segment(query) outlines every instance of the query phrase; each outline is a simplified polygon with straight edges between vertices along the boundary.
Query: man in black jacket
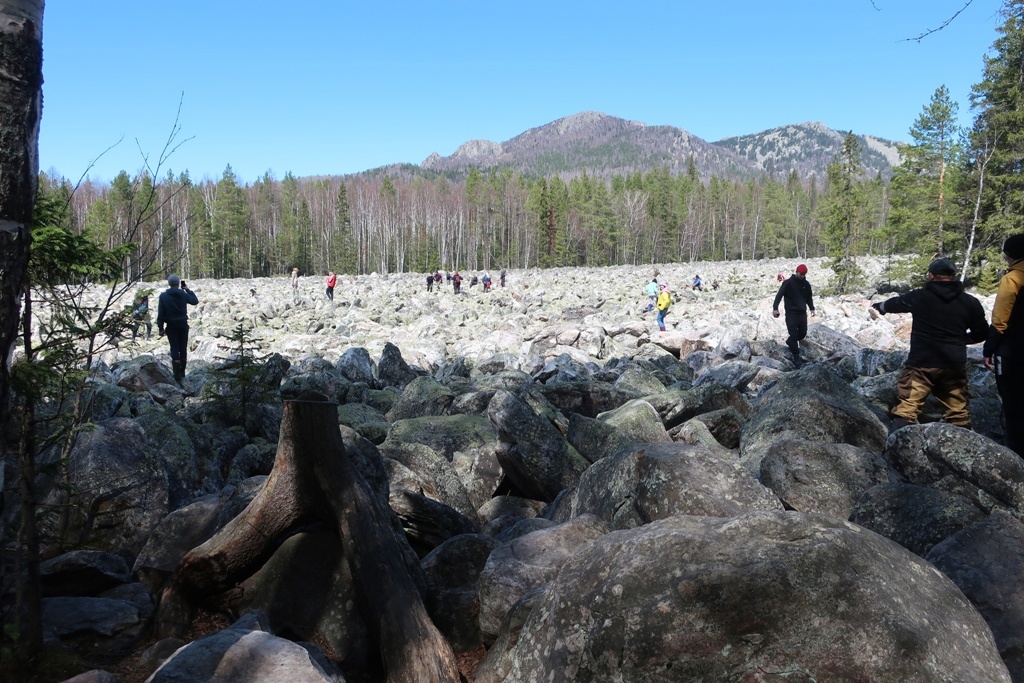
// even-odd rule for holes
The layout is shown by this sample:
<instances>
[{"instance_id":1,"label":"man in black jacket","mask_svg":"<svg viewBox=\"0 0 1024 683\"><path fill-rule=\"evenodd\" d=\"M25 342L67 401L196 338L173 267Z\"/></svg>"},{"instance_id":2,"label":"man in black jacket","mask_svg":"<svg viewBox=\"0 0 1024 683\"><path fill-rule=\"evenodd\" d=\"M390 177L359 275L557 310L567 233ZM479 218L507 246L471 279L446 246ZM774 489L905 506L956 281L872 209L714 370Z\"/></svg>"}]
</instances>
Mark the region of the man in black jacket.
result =
<instances>
[{"instance_id":1,"label":"man in black jacket","mask_svg":"<svg viewBox=\"0 0 1024 683\"><path fill-rule=\"evenodd\" d=\"M805 338L807 333L807 309L815 316L811 284L805 279L809 268L804 264L799 264L791 277L783 281L773 302L773 317L780 318L779 303L784 300L784 307L786 315L786 323L789 336L786 343L792 354L794 364L798 367L802 364L799 351L799 342Z\"/></svg>"},{"instance_id":2,"label":"man in black jacket","mask_svg":"<svg viewBox=\"0 0 1024 683\"><path fill-rule=\"evenodd\" d=\"M981 302L964 291L963 285L956 277L956 267L950 259L938 258L929 265L925 287L871 306L880 313L909 313L913 315L909 354L897 384L898 403L891 411L896 427L916 422L928 395L932 393L945 409L945 422L969 429L971 424L968 409L968 391L966 346L984 341L988 333L988 325Z\"/></svg>"},{"instance_id":3,"label":"man in black jacket","mask_svg":"<svg viewBox=\"0 0 1024 683\"><path fill-rule=\"evenodd\" d=\"M168 278L169 288L159 295L157 323L159 336L163 336L166 328L175 381L181 382L185 376L185 369L187 362L188 324L187 305L198 305L198 297L188 289L176 274L171 274Z\"/></svg>"}]
</instances>

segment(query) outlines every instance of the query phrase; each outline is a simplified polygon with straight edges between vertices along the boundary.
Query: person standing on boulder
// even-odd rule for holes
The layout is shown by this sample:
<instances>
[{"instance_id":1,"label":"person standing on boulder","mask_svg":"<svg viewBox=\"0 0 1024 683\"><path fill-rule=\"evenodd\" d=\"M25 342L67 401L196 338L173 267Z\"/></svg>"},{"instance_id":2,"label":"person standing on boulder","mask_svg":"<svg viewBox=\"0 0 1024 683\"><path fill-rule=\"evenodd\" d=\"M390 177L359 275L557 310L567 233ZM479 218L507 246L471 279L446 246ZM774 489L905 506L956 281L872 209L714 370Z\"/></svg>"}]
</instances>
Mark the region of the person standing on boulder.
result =
<instances>
[{"instance_id":1,"label":"person standing on boulder","mask_svg":"<svg viewBox=\"0 0 1024 683\"><path fill-rule=\"evenodd\" d=\"M291 277L290 281L293 294L293 301L298 301L299 297L298 289L299 271L297 267L294 267L291 273Z\"/></svg>"},{"instance_id":2,"label":"person standing on boulder","mask_svg":"<svg viewBox=\"0 0 1024 683\"><path fill-rule=\"evenodd\" d=\"M982 306L978 299L966 293L962 282L956 279L956 266L950 259L941 258L931 261L926 276L928 281L924 287L871 305L878 313L911 313L913 317L909 353L897 384L898 403L891 411L895 427L916 423L928 395L933 395L945 408L945 422L969 429L971 424L968 409L968 390L966 345L985 341L989 329Z\"/></svg>"},{"instance_id":3,"label":"person standing on boulder","mask_svg":"<svg viewBox=\"0 0 1024 683\"><path fill-rule=\"evenodd\" d=\"M1000 281L992 313L992 322L983 352L985 366L995 372L997 388L1001 398L1006 446L1024 458L1024 296L1018 296L1024 284L1024 234L1017 234L1006 238L1003 247L1003 254L1009 268Z\"/></svg>"},{"instance_id":4,"label":"person standing on boulder","mask_svg":"<svg viewBox=\"0 0 1024 683\"><path fill-rule=\"evenodd\" d=\"M793 275L783 281L777 293L773 303L773 317L780 318L779 305L780 301L784 301L784 306L788 336L786 343L791 352L794 364L798 367L803 364L800 357L799 342L805 338L807 333L807 310L809 309L812 316L816 314L813 302L812 288L806 277L809 268L804 264L799 264Z\"/></svg>"},{"instance_id":5,"label":"person standing on boulder","mask_svg":"<svg viewBox=\"0 0 1024 683\"><path fill-rule=\"evenodd\" d=\"M169 342L173 373L176 381L180 382L184 379L187 362L188 324L187 305L198 305L198 298L175 273L168 276L168 289L161 293L158 299L157 327L159 336L164 336L165 330Z\"/></svg>"},{"instance_id":6,"label":"person standing on boulder","mask_svg":"<svg viewBox=\"0 0 1024 683\"><path fill-rule=\"evenodd\" d=\"M337 276L333 270L331 272L330 270L326 279L326 295L329 300L333 302L334 291L337 281Z\"/></svg>"},{"instance_id":7,"label":"person standing on boulder","mask_svg":"<svg viewBox=\"0 0 1024 683\"><path fill-rule=\"evenodd\" d=\"M656 278L652 278L651 282L645 287L645 292L649 299L648 304L644 312L649 312L655 308L659 291L659 286Z\"/></svg>"},{"instance_id":8,"label":"person standing on boulder","mask_svg":"<svg viewBox=\"0 0 1024 683\"><path fill-rule=\"evenodd\" d=\"M660 331L666 331L665 318L672 302L671 294L668 290L667 284L661 283L656 305L657 309L657 321Z\"/></svg>"}]
</instances>

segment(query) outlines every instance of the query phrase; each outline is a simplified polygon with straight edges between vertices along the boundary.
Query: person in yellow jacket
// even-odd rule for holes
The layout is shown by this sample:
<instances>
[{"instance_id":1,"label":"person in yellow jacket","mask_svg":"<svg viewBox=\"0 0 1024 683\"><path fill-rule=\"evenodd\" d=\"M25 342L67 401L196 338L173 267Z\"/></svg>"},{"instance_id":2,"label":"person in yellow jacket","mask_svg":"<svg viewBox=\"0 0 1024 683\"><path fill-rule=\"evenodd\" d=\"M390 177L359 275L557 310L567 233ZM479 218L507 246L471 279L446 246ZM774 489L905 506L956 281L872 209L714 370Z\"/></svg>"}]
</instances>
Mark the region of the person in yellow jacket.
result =
<instances>
[{"instance_id":1,"label":"person in yellow jacket","mask_svg":"<svg viewBox=\"0 0 1024 683\"><path fill-rule=\"evenodd\" d=\"M1024 458L1024 296L1018 296L1024 286L1024 234L1016 234L1005 239L1002 252L1009 268L1000 281L992 314L992 323L983 351L985 366L995 373L997 386L1002 402L1006 445Z\"/></svg>"}]
</instances>

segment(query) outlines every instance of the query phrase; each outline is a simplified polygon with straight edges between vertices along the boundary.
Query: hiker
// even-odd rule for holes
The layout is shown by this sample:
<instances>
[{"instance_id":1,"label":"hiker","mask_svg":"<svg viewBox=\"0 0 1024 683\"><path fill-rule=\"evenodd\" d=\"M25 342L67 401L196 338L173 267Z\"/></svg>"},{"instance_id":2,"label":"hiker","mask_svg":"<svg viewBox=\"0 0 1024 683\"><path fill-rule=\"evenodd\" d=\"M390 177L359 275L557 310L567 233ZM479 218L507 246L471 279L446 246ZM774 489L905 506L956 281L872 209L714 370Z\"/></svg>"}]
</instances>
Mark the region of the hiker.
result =
<instances>
[{"instance_id":1,"label":"hiker","mask_svg":"<svg viewBox=\"0 0 1024 683\"><path fill-rule=\"evenodd\" d=\"M439 268L434 275L435 284L437 291L440 291L442 281L443 277Z\"/></svg>"},{"instance_id":2,"label":"hiker","mask_svg":"<svg viewBox=\"0 0 1024 683\"><path fill-rule=\"evenodd\" d=\"M713 291L717 291L719 288L719 281L715 278L712 282L711 286Z\"/></svg>"},{"instance_id":3,"label":"hiker","mask_svg":"<svg viewBox=\"0 0 1024 683\"><path fill-rule=\"evenodd\" d=\"M909 353L897 384L898 403L891 411L895 428L915 423L930 393L945 407L945 422L970 429L966 345L985 341L989 330L984 311L979 300L964 291L963 283L956 279L956 267L950 259L942 258L932 261L927 270L925 287L871 305L878 313L911 313L913 317Z\"/></svg>"},{"instance_id":4,"label":"hiker","mask_svg":"<svg viewBox=\"0 0 1024 683\"><path fill-rule=\"evenodd\" d=\"M333 303L333 295L337 280L337 277L334 271L329 271L328 275L326 279L326 294L328 299Z\"/></svg>"},{"instance_id":5,"label":"hiker","mask_svg":"<svg viewBox=\"0 0 1024 683\"><path fill-rule=\"evenodd\" d=\"M1009 268L1000 281L993 308L991 325L983 352L985 366L994 372L998 391L1001 399L1006 446L1024 458L1024 297L1017 296L1024 284L1024 233L1009 236L1004 242L1002 251Z\"/></svg>"},{"instance_id":6,"label":"hiker","mask_svg":"<svg viewBox=\"0 0 1024 683\"><path fill-rule=\"evenodd\" d=\"M161 293L158 299L157 327L159 336L164 336L165 330L169 343L174 379L180 383L184 379L187 362L188 324L187 305L198 305L198 298L175 273L168 276L168 289Z\"/></svg>"},{"instance_id":7,"label":"hiker","mask_svg":"<svg viewBox=\"0 0 1024 683\"><path fill-rule=\"evenodd\" d=\"M137 334L140 326L145 324L146 332L146 339L150 341L152 324L149 303L149 290L145 290L144 292L140 292L135 298L132 305L132 341L136 340Z\"/></svg>"},{"instance_id":8,"label":"hiker","mask_svg":"<svg viewBox=\"0 0 1024 683\"><path fill-rule=\"evenodd\" d=\"M455 271L452 276L453 290L455 294L460 293L462 278L458 271Z\"/></svg>"},{"instance_id":9,"label":"hiker","mask_svg":"<svg viewBox=\"0 0 1024 683\"><path fill-rule=\"evenodd\" d=\"M290 281L293 294L293 300L297 302L299 298L298 291L298 281L299 271L297 267L294 267L291 273L291 277Z\"/></svg>"},{"instance_id":10,"label":"hiker","mask_svg":"<svg viewBox=\"0 0 1024 683\"><path fill-rule=\"evenodd\" d=\"M470 288L471 288L477 285L479 281L477 275L473 274L470 279Z\"/></svg>"},{"instance_id":11,"label":"hiker","mask_svg":"<svg viewBox=\"0 0 1024 683\"><path fill-rule=\"evenodd\" d=\"M645 292L648 297L648 304L644 312L649 312L655 308L657 298L660 290L659 289L657 278L653 278L649 284L645 288Z\"/></svg>"},{"instance_id":12,"label":"hiker","mask_svg":"<svg viewBox=\"0 0 1024 683\"><path fill-rule=\"evenodd\" d=\"M433 274L428 273L426 276L426 280L427 292L432 292L435 278Z\"/></svg>"},{"instance_id":13,"label":"hiker","mask_svg":"<svg viewBox=\"0 0 1024 683\"><path fill-rule=\"evenodd\" d=\"M666 284L662 283L659 287L659 292L656 303L657 311L657 321L660 331L666 331L665 322L665 317L672 303L671 293L669 292Z\"/></svg>"},{"instance_id":14,"label":"hiker","mask_svg":"<svg viewBox=\"0 0 1024 683\"><path fill-rule=\"evenodd\" d=\"M499 275L499 283L501 288L504 288L506 284L507 268L501 268Z\"/></svg>"},{"instance_id":15,"label":"hiker","mask_svg":"<svg viewBox=\"0 0 1024 683\"><path fill-rule=\"evenodd\" d=\"M692 290L703 291L702 282L701 278L698 273L693 279Z\"/></svg>"},{"instance_id":16,"label":"hiker","mask_svg":"<svg viewBox=\"0 0 1024 683\"><path fill-rule=\"evenodd\" d=\"M804 264L799 264L792 276L784 280L777 293L772 306L772 315L776 318L780 317L779 303L784 300L787 330L789 335L786 342L791 352L794 365L799 368L802 364L800 356L799 342L806 337L807 329L807 308L812 316L816 315L812 295L812 288L806 277L809 268Z\"/></svg>"},{"instance_id":17,"label":"hiker","mask_svg":"<svg viewBox=\"0 0 1024 683\"><path fill-rule=\"evenodd\" d=\"M785 278L784 274L780 271L779 270L776 277L776 281L780 283L784 281L786 279Z\"/></svg>"},{"instance_id":18,"label":"hiker","mask_svg":"<svg viewBox=\"0 0 1024 683\"><path fill-rule=\"evenodd\" d=\"M485 272L481 279L483 287L483 292L489 292L491 288L491 278L488 272Z\"/></svg>"}]
</instances>

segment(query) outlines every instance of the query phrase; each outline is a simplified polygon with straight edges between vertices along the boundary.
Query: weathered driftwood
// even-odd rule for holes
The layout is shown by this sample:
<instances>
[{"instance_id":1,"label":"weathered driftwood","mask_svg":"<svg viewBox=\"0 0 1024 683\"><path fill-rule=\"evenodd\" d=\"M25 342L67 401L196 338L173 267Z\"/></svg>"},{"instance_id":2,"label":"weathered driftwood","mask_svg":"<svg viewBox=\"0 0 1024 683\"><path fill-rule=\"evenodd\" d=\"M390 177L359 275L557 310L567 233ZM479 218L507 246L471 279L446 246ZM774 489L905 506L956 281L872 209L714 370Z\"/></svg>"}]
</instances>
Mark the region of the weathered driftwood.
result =
<instances>
[{"instance_id":1,"label":"weathered driftwood","mask_svg":"<svg viewBox=\"0 0 1024 683\"><path fill-rule=\"evenodd\" d=\"M389 516L346 454L337 421L336 404L317 400L286 401L274 467L263 489L243 512L207 542L187 553L162 594L157 626L161 636L183 633L194 605L235 585L261 567L292 528L327 519L336 525L360 596L364 617L375 633L389 682L460 681L453 651L430 620L406 564L404 551L391 525Z\"/></svg>"}]
</instances>

